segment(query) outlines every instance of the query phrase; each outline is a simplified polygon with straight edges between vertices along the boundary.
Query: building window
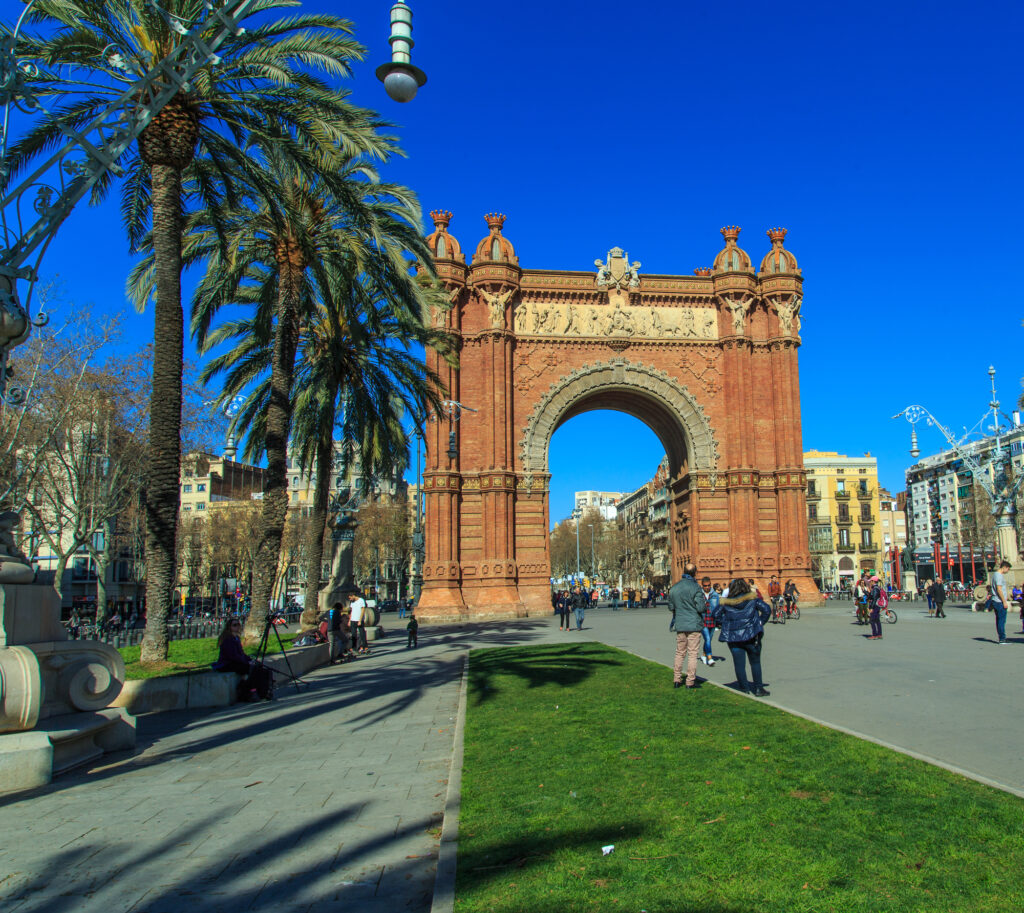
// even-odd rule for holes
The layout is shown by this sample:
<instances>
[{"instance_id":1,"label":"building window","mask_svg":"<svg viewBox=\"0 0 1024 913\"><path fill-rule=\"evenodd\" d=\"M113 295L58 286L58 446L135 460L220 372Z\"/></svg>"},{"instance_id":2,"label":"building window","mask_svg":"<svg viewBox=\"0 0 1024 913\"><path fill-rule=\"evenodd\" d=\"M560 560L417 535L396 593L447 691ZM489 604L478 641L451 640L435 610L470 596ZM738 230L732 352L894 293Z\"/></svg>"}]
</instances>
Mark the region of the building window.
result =
<instances>
[{"instance_id":1,"label":"building window","mask_svg":"<svg viewBox=\"0 0 1024 913\"><path fill-rule=\"evenodd\" d=\"M865 549L870 549L872 546L872 537L870 529L864 529L861 534L861 546Z\"/></svg>"},{"instance_id":2,"label":"building window","mask_svg":"<svg viewBox=\"0 0 1024 913\"><path fill-rule=\"evenodd\" d=\"M817 493L816 488L816 482L813 480L808 480L808 496L814 497Z\"/></svg>"},{"instance_id":3,"label":"building window","mask_svg":"<svg viewBox=\"0 0 1024 913\"><path fill-rule=\"evenodd\" d=\"M845 503L840 503L838 506L838 521L847 521L850 519L849 512L849 506Z\"/></svg>"},{"instance_id":4,"label":"building window","mask_svg":"<svg viewBox=\"0 0 1024 913\"><path fill-rule=\"evenodd\" d=\"M866 521L871 521L871 506L868 504L861 504L861 520Z\"/></svg>"},{"instance_id":5,"label":"building window","mask_svg":"<svg viewBox=\"0 0 1024 913\"><path fill-rule=\"evenodd\" d=\"M849 535L849 530L842 527L839 531L839 545L844 546L850 546Z\"/></svg>"},{"instance_id":6,"label":"building window","mask_svg":"<svg viewBox=\"0 0 1024 913\"><path fill-rule=\"evenodd\" d=\"M183 493L191 493L192 491L192 485L190 484L186 484L182 486L182 489Z\"/></svg>"},{"instance_id":7,"label":"building window","mask_svg":"<svg viewBox=\"0 0 1024 913\"><path fill-rule=\"evenodd\" d=\"M196 509L200 511L204 511L206 509L206 505L204 502L200 502L196 504Z\"/></svg>"},{"instance_id":8,"label":"building window","mask_svg":"<svg viewBox=\"0 0 1024 913\"><path fill-rule=\"evenodd\" d=\"M836 489L838 493L842 493L846 491L845 486L845 480L839 479L836 483Z\"/></svg>"},{"instance_id":9,"label":"building window","mask_svg":"<svg viewBox=\"0 0 1024 913\"><path fill-rule=\"evenodd\" d=\"M205 492L207 489L207 485L204 483L198 483L196 487L197 492Z\"/></svg>"},{"instance_id":10,"label":"building window","mask_svg":"<svg viewBox=\"0 0 1024 913\"><path fill-rule=\"evenodd\" d=\"M859 483L859 491L862 493L866 493L868 489L867 480L862 479Z\"/></svg>"},{"instance_id":11,"label":"building window","mask_svg":"<svg viewBox=\"0 0 1024 913\"><path fill-rule=\"evenodd\" d=\"M297 491L293 491L292 494L291 498L293 503L297 503L299 499L299 494Z\"/></svg>"}]
</instances>

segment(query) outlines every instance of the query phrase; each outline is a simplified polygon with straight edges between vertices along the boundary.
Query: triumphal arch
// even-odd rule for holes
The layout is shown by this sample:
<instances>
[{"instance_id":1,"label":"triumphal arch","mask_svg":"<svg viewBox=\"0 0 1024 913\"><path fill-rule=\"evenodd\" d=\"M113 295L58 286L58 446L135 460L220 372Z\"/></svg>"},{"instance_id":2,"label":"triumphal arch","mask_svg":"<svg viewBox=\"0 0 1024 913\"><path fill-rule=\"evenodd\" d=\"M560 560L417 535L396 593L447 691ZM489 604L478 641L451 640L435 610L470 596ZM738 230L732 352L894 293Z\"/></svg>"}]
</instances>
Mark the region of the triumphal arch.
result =
<instances>
[{"instance_id":1,"label":"triumphal arch","mask_svg":"<svg viewBox=\"0 0 1024 913\"><path fill-rule=\"evenodd\" d=\"M748 254L738 246L739 227L722 228L725 245L709 268L696 268L691 275L649 275L620 248L612 248L586 272L521 268L499 213L485 216L488 230L469 262L449 229L451 213L434 211L435 230L428 239L447 299L432 315L436 325L448 328L457 340L461 367L454 371L431 353L430 362L446 383L450 405L428 424L424 487L426 547L419 615L425 620L464 620L550 614L548 445L555 430L568 419L595 408L623 411L645 422L663 442L669 462L670 538L673 580L690 558L716 581L742 574L765 586L770 574L794 579L804 595L818 594L809 570L797 355L803 280L794 255L784 248L785 229L768 230L771 245L756 271Z\"/></svg>"}]
</instances>

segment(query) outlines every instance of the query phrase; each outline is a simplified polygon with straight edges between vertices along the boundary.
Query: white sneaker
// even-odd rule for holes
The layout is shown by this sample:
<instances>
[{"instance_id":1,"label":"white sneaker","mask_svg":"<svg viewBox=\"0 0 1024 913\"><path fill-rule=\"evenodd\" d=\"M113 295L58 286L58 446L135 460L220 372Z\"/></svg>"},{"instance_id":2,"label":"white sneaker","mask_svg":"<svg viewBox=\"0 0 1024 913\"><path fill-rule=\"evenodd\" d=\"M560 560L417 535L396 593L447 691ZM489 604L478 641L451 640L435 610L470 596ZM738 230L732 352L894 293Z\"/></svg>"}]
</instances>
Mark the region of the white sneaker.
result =
<instances>
[{"instance_id":1,"label":"white sneaker","mask_svg":"<svg viewBox=\"0 0 1024 913\"><path fill-rule=\"evenodd\" d=\"M709 657L706 661L707 665L711 666L715 665L716 661L713 658Z\"/></svg>"},{"instance_id":2,"label":"white sneaker","mask_svg":"<svg viewBox=\"0 0 1024 913\"><path fill-rule=\"evenodd\" d=\"M706 656L702 655L700 657L699 655L699 660L706 665L707 665L708 662Z\"/></svg>"}]
</instances>

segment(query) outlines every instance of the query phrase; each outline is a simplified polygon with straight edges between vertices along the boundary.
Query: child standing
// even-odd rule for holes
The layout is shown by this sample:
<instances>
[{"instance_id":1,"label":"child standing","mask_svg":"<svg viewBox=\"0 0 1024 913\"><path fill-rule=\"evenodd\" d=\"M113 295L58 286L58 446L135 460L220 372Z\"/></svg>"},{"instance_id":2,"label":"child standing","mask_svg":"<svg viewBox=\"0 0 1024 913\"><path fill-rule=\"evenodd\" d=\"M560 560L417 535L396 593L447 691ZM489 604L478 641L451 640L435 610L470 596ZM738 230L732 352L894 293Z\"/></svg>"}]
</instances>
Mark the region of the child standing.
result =
<instances>
[{"instance_id":1,"label":"child standing","mask_svg":"<svg viewBox=\"0 0 1024 913\"><path fill-rule=\"evenodd\" d=\"M417 647L418 622L414 614L410 616L410 620L407 626L408 637L407 648L413 648Z\"/></svg>"}]
</instances>

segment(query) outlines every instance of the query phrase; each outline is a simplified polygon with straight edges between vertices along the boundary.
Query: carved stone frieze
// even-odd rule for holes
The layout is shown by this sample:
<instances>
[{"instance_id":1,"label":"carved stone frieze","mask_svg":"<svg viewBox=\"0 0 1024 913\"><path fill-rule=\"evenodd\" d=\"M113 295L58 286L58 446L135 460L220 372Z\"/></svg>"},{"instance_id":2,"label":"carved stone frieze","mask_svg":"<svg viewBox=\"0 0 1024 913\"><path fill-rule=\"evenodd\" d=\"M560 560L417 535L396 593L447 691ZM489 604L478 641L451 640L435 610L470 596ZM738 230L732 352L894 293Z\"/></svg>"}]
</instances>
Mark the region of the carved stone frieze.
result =
<instances>
[{"instance_id":1,"label":"carved stone frieze","mask_svg":"<svg viewBox=\"0 0 1024 913\"><path fill-rule=\"evenodd\" d=\"M556 304L531 298L520 302L516 307L514 318L515 333L522 336L546 336L598 338L617 337L680 341L716 340L718 336L718 323L716 311L713 307L643 307L624 304L622 298L608 305L572 304Z\"/></svg>"}]
</instances>

